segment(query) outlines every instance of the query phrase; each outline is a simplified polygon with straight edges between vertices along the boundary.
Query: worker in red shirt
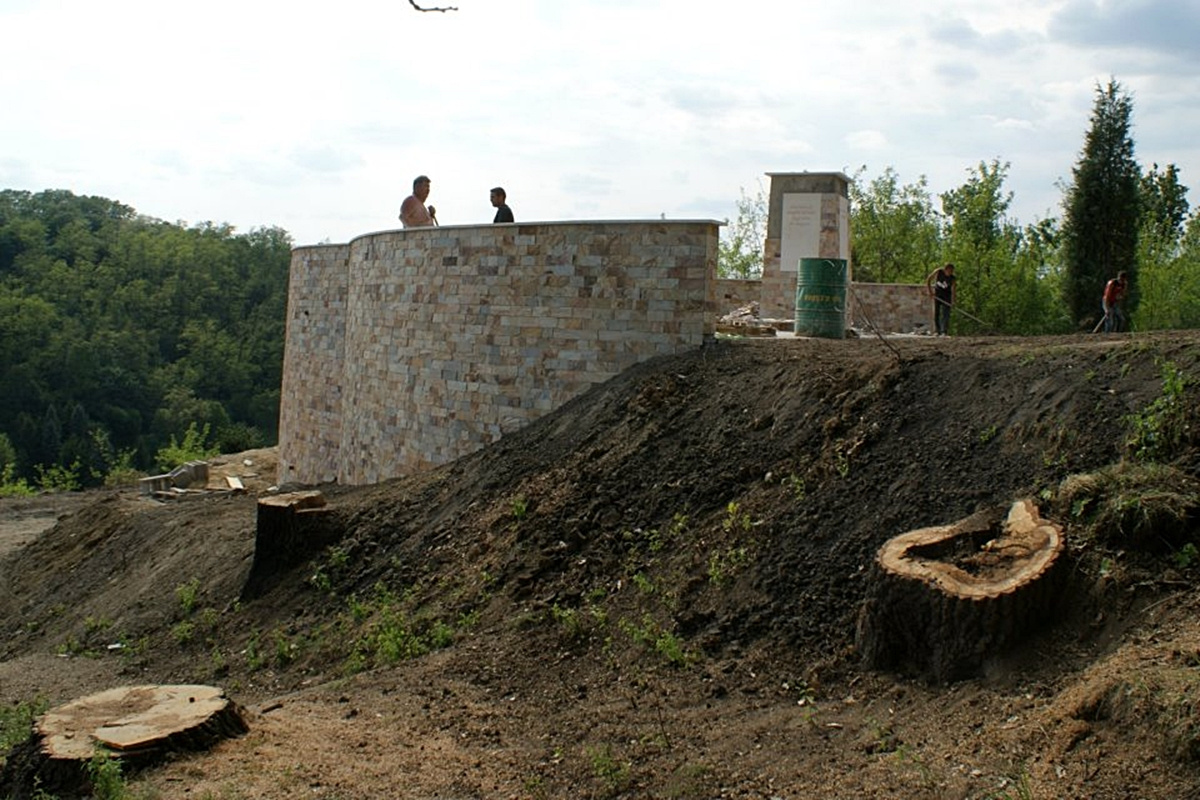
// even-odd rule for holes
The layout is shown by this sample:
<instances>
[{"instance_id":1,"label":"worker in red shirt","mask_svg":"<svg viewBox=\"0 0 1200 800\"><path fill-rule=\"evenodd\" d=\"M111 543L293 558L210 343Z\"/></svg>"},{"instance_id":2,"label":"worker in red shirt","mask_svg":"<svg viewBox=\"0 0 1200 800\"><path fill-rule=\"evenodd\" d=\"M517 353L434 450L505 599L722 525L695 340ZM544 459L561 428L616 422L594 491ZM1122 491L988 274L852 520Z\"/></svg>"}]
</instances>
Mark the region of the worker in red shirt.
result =
<instances>
[{"instance_id":1,"label":"worker in red shirt","mask_svg":"<svg viewBox=\"0 0 1200 800\"><path fill-rule=\"evenodd\" d=\"M1126 320L1122 308L1122 304L1128 293L1128 283L1126 271L1120 271L1115 279L1111 279L1106 283L1102 298L1102 302L1104 313L1104 332L1109 333L1122 331L1126 325Z\"/></svg>"}]
</instances>

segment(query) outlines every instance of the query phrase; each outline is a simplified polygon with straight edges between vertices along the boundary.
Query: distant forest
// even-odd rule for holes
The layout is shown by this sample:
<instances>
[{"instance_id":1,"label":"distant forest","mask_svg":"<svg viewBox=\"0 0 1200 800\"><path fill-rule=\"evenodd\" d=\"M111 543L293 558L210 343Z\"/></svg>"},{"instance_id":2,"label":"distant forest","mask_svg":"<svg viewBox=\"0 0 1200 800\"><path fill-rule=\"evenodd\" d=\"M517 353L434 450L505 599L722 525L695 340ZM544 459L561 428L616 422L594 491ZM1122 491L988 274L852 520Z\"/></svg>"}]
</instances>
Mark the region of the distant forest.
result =
<instances>
[{"instance_id":1,"label":"distant forest","mask_svg":"<svg viewBox=\"0 0 1200 800\"><path fill-rule=\"evenodd\" d=\"M233 452L276 443L291 236L280 228L261 228L238 234L229 226L207 223L186 227L147 217L118 202L61 191L30 192L0 190L0 435L0 466L6 482L26 480L45 485L46 474L69 474L79 486L100 485L114 470L153 471L157 453L182 441L214 451Z\"/></svg>"}]
</instances>

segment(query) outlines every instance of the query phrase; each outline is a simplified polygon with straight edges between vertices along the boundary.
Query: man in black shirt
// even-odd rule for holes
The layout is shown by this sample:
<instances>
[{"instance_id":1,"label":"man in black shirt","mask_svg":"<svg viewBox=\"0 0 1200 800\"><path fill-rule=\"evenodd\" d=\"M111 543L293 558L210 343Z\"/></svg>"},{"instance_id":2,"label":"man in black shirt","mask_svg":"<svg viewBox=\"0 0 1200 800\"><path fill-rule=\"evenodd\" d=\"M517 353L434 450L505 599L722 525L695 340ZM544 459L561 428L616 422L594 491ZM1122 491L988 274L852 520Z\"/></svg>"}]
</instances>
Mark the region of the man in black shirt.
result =
<instances>
[{"instance_id":1,"label":"man in black shirt","mask_svg":"<svg viewBox=\"0 0 1200 800\"><path fill-rule=\"evenodd\" d=\"M955 284L954 267L953 263L947 263L943 267L936 269L927 276L926 285L930 297L934 299L934 313L935 331L938 336L948 335L951 313L955 298Z\"/></svg>"},{"instance_id":2,"label":"man in black shirt","mask_svg":"<svg viewBox=\"0 0 1200 800\"><path fill-rule=\"evenodd\" d=\"M497 210L493 223L512 223L515 221L512 211L506 203L506 191L501 187L496 187L491 190L490 195L491 203Z\"/></svg>"}]
</instances>

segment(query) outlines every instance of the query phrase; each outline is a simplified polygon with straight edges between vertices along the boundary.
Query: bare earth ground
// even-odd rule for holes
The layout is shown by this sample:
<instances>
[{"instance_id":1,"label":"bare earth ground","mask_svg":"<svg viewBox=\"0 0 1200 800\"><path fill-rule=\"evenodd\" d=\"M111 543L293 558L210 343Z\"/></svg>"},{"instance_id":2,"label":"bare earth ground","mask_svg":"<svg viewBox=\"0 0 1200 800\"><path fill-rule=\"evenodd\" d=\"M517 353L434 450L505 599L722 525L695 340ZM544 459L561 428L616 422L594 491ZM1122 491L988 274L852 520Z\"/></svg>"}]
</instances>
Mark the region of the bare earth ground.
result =
<instances>
[{"instance_id":1,"label":"bare earth ground","mask_svg":"<svg viewBox=\"0 0 1200 800\"><path fill-rule=\"evenodd\" d=\"M1170 555L1197 536L1192 516L1169 543L1096 537L1080 507L1060 501L1060 481L1120 461L1127 418L1161 395L1163 362L1200 376L1200 333L1155 336L967 339L733 341L637 367L492 447L431 472L370 487L322 487L331 503L325 526L339 539L253 597L240 597L254 554L256 494L268 492L270 450L230 457L213 475L242 474L249 491L196 493L161 502L125 490L2 502L0 516L0 702L65 701L112 686L152 682L216 683L247 709L251 733L202 754L182 755L132 777L134 789L161 798L959 798L1200 798L1200 625L1196 567ZM989 660L979 676L947 685L864 669L855 648L855 625L877 549L890 537L1028 495L1066 529L1071 577L1041 632ZM1189 448L1175 464L1189 481L1200 463Z\"/></svg>"}]
</instances>

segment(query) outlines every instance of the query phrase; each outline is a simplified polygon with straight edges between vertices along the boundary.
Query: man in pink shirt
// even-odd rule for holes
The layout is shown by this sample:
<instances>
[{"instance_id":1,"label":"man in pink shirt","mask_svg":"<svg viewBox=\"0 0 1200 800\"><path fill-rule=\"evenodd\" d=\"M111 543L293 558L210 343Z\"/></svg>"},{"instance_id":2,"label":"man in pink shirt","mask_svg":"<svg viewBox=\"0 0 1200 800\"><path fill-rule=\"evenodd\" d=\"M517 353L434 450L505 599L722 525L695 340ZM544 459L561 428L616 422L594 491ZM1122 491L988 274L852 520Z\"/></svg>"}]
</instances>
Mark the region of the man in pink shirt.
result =
<instances>
[{"instance_id":1,"label":"man in pink shirt","mask_svg":"<svg viewBox=\"0 0 1200 800\"><path fill-rule=\"evenodd\" d=\"M426 227L436 225L436 212L432 205L425 207L425 201L430 194L431 182L429 177L422 175L416 178L413 183L413 193L404 200L401 207L399 216L404 228L419 227Z\"/></svg>"}]
</instances>

